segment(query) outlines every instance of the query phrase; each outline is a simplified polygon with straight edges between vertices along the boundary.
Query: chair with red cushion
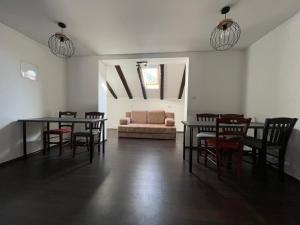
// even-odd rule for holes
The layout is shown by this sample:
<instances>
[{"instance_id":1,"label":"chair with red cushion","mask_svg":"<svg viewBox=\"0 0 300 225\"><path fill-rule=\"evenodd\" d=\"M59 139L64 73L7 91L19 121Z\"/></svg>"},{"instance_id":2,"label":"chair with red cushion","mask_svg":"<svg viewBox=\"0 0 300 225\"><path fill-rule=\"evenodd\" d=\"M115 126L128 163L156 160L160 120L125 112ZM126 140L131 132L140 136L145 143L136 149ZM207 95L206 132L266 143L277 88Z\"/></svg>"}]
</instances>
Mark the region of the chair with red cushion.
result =
<instances>
[{"instance_id":1,"label":"chair with red cushion","mask_svg":"<svg viewBox=\"0 0 300 225\"><path fill-rule=\"evenodd\" d=\"M52 144L59 145L59 155L63 154L62 153L63 145L67 143L72 143L73 135L74 123L59 123L57 129L53 129L44 131L44 145L49 151L51 143ZM76 118L77 114L77 112L65 111L63 112L59 112L59 118L63 117ZM69 134L68 138L64 138L65 134ZM57 139L58 137L58 141L52 139Z\"/></svg>"},{"instance_id":2,"label":"chair with red cushion","mask_svg":"<svg viewBox=\"0 0 300 225\"><path fill-rule=\"evenodd\" d=\"M242 168L243 142L248 130L249 125L251 121L251 118L248 119L239 117L228 117L224 118L218 118L216 121L216 138L206 139L205 157L205 166L207 166L207 161L211 162L217 166L217 170L218 178L220 178L221 174L221 167L226 157L225 156L229 159L231 164L232 156L236 156L237 172L238 176L242 175L241 174Z\"/></svg>"}]
</instances>

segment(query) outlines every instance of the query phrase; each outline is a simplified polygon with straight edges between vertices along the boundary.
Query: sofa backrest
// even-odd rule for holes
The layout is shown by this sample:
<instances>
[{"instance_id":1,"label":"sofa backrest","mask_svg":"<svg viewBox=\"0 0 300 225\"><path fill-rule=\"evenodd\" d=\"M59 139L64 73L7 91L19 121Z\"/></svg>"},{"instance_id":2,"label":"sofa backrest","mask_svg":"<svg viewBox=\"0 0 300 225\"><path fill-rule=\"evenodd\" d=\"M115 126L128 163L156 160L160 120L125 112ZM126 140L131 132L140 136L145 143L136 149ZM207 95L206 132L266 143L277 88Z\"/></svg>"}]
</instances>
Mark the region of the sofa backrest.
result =
<instances>
[{"instance_id":1,"label":"sofa backrest","mask_svg":"<svg viewBox=\"0 0 300 225\"><path fill-rule=\"evenodd\" d=\"M138 111L126 112L126 118L130 118L130 122L132 123L143 124L163 124L165 123L165 119L169 118L170 119L174 119L175 117L174 113L172 112L166 112L162 110L153 110L151 111Z\"/></svg>"},{"instance_id":2,"label":"sofa backrest","mask_svg":"<svg viewBox=\"0 0 300 225\"><path fill-rule=\"evenodd\" d=\"M165 116L165 111L160 110L157 110L153 111L148 111L148 123L151 124L164 124L165 122L166 114Z\"/></svg>"},{"instance_id":3,"label":"sofa backrest","mask_svg":"<svg viewBox=\"0 0 300 225\"><path fill-rule=\"evenodd\" d=\"M147 111L132 111L131 114L131 123L142 124L147 124Z\"/></svg>"}]
</instances>

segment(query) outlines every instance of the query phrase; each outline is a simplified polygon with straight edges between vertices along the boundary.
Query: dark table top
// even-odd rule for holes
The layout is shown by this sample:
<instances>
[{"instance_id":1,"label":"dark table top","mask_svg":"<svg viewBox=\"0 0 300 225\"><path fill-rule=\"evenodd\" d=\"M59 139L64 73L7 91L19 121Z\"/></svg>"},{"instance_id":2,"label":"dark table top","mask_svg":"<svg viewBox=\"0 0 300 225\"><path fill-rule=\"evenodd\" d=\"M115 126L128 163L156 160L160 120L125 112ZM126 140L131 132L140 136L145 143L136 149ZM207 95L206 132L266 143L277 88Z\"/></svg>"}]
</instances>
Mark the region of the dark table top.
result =
<instances>
[{"instance_id":1,"label":"dark table top","mask_svg":"<svg viewBox=\"0 0 300 225\"><path fill-rule=\"evenodd\" d=\"M83 118L79 118L59 117L40 117L42 118L37 118L21 119L17 121L20 122L52 122L73 123L89 123L94 122L105 121L108 119L93 119Z\"/></svg>"},{"instance_id":2,"label":"dark table top","mask_svg":"<svg viewBox=\"0 0 300 225\"><path fill-rule=\"evenodd\" d=\"M192 127L216 127L216 123L215 122L201 121L182 121L182 122L185 126ZM262 128L260 129L264 128L264 123L256 122L251 122L249 128ZM227 124L226 124L226 127L231 126ZM222 124L220 124L220 127L222 127ZM236 125L231 125L233 126L238 126Z\"/></svg>"}]
</instances>

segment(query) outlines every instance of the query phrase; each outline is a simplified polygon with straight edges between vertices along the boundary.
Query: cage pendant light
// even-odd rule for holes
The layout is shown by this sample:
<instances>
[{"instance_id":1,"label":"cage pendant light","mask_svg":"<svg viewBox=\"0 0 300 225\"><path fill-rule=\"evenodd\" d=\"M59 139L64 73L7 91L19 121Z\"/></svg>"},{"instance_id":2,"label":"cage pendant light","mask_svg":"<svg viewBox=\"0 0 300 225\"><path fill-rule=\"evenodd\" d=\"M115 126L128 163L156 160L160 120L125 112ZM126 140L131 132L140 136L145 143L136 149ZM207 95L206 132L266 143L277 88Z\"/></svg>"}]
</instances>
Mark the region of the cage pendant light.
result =
<instances>
[{"instance_id":1,"label":"cage pendant light","mask_svg":"<svg viewBox=\"0 0 300 225\"><path fill-rule=\"evenodd\" d=\"M55 55L59 57L65 58L69 58L73 56L75 52L75 47L72 41L63 33L63 29L67 28L65 27L67 26L63 23L59 22L58 25L61 28L61 32L57 32L50 37L48 41L48 46L51 52Z\"/></svg>"},{"instance_id":2,"label":"cage pendant light","mask_svg":"<svg viewBox=\"0 0 300 225\"><path fill-rule=\"evenodd\" d=\"M238 23L232 20L227 18L226 15L230 10L230 6L225 6L227 7L222 8L221 12L224 16L225 14L225 19L220 22L214 29L211 34L210 41L212 48L218 51L228 50L229 49L236 45L240 38L241 34L241 29Z\"/></svg>"}]
</instances>

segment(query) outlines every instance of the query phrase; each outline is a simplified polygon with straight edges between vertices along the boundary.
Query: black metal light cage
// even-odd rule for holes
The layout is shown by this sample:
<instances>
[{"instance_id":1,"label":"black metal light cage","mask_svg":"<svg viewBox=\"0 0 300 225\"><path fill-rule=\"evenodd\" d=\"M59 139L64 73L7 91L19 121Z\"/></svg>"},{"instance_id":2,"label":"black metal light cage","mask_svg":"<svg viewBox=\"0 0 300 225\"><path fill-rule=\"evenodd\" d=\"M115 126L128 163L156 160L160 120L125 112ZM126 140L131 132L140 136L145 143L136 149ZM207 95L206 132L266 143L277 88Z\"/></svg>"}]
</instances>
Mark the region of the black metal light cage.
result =
<instances>
[{"instance_id":1,"label":"black metal light cage","mask_svg":"<svg viewBox=\"0 0 300 225\"><path fill-rule=\"evenodd\" d=\"M225 19L220 22L214 29L211 34L210 41L211 46L216 50L219 51L226 50L231 48L236 45L240 38L241 34L241 29L238 23L232 20L233 19L228 19L226 18L226 14L230 11L230 7L226 5L221 11L221 13L225 15Z\"/></svg>"},{"instance_id":2,"label":"black metal light cage","mask_svg":"<svg viewBox=\"0 0 300 225\"><path fill-rule=\"evenodd\" d=\"M61 31L54 34L49 38L48 42L48 46L51 52L55 55L59 57L65 58L69 58L73 56L75 52L75 47L72 41ZM66 26L65 24L60 22L59 24L58 22L58 26L62 29L66 28Z\"/></svg>"}]
</instances>

